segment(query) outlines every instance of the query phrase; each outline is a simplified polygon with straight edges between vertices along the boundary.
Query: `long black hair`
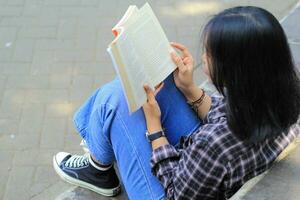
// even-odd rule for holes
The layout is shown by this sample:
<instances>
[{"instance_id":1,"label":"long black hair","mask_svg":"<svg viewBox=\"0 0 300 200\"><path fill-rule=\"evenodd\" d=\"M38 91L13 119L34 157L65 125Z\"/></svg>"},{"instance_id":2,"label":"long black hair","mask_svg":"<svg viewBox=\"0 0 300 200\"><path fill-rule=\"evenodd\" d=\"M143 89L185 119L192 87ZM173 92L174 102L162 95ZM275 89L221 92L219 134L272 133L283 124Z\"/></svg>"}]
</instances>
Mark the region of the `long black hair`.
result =
<instances>
[{"instance_id":1,"label":"long black hair","mask_svg":"<svg viewBox=\"0 0 300 200\"><path fill-rule=\"evenodd\" d=\"M252 142L257 142L280 134L287 131L289 127L297 121L300 113L300 89L299 72L297 72L285 34L280 24L272 14L261 8L250 6L227 9L216 15L208 22L204 29L203 35L204 47L209 59L210 75L213 83L219 92L224 95L227 101L227 109L228 125L235 135L242 139Z\"/></svg>"}]
</instances>

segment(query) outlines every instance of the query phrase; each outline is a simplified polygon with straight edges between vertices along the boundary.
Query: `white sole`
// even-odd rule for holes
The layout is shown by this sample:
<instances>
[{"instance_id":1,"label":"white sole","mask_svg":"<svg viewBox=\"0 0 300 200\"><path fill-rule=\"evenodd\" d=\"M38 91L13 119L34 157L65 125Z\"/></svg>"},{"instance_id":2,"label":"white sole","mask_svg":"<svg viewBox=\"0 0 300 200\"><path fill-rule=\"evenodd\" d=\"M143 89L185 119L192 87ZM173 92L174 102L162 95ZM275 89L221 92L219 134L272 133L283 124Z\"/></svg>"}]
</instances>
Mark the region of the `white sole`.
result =
<instances>
[{"instance_id":1,"label":"white sole","mask_svg":"<svg viewBox=\"0 0 300 200\"><path fill-rule=\"evenodd\" d=\"M59 167L57 162L56 161L55 156L53 156L53 165L56 172L63 180L71 184L84 188L91 190L95 192L104 196L109 196L107 197L115 196L120 193L121 186L120 185L115 188L110 189L106 189L100 188L88 183L81 181L70 176L62 171Z\"/></svg>"}]
</instances>

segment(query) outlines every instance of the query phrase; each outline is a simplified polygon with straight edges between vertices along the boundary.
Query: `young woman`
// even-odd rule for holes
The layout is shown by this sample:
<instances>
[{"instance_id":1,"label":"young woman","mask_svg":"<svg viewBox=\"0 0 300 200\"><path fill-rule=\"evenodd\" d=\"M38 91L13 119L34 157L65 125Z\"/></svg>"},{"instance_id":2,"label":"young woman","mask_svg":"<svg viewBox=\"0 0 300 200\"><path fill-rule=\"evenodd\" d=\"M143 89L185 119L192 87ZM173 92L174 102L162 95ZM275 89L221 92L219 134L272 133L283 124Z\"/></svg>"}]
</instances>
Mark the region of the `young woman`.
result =
<instances>
[{"instance_id":1,"label":"young woman","mask_svg":"<svg viewBox=\"0 0 300 200\"><path fill-rule=\"evenodd\" d=\"M61 152L54 156L53 163L56 171L65 181L87 188L104 195L111 196L118 194L120 190L120 184L112 163L116 161L123 184L130 199L228 199L248 180L267 170L279 154L300 132L300 82L283 29L273 15L263 9L255 7L235 7L224 11L214 16L205 27L203 36L204 50L203 59L205 72L220 93L210 97L193 82L193 59L187 48L177 42L171 45L181 52L181 56L171 55L178 68L154 91L145 85L148 100L140 110L129 116L125 98L118 78L100 87L75 114L74 121L79 133L85 141L90 153L83 155L73 155Z\"/></svg>"}]
</instances>

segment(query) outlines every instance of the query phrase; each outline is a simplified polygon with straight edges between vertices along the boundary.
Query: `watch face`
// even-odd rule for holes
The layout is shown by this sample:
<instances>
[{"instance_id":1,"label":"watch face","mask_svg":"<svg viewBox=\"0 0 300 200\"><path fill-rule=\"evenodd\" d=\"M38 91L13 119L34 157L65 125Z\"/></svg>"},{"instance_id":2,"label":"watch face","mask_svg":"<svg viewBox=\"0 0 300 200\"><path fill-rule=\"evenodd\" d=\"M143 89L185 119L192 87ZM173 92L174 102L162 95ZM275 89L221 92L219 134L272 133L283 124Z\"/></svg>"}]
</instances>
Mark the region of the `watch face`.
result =
<instances>
[{"instance_id":1,"label":"watch face","mask_svg":"<svg viewBox=\"0 0 300 200\"><path fill-rule=\"evenodd\" d=\"M151 134L147 131L146 132L146 136L149 137L147 136Z\"/></svg>"}]
</instances>

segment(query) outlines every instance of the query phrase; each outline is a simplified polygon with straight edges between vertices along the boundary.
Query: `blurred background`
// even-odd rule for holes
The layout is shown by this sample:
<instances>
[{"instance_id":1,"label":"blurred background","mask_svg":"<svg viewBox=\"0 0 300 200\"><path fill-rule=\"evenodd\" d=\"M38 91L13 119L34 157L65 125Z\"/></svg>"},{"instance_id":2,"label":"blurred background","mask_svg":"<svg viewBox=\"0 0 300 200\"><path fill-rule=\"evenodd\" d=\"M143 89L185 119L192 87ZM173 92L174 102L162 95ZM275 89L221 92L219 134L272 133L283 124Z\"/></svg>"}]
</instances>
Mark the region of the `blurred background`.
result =
<instances>
[{"instance_id":1,"label":"blurred background","mask_svg":"<svg viewBox=\"0 0 300 200\"><path fill-rule=\"evenodd\" d=\"M80 139L73 126L72 119L73 113L96 88L113 79L116 75L106 48L113 38L111 29L122 17L129 5L134 4L140 7L147 1L139 0L128 1L124 0L0 0L0 164L0 199L102 199L106 199L92 192L72 186L61 181L52 168L52 156L59 151L64 151L81 154ZM239 5L253 5L265 8L273 13L278 20L283 20L295 6L299 0L259 0L253 1L237 0L148 0L156 14L170 41L175 41L185 44L191 51L198 64L200 60L200 33L205 23L210 16L226 8ZM289 38L293 51L300 52L299 27L297 31L291 32ZM206 80L199 66L195 74L195 79L199 85ZM300 19L299 15L285 26L288 30L296 26ZM115 199L126 199L125 193ZM297 62L299 68L299 58Z\"/></svg>"}]
</instances>

